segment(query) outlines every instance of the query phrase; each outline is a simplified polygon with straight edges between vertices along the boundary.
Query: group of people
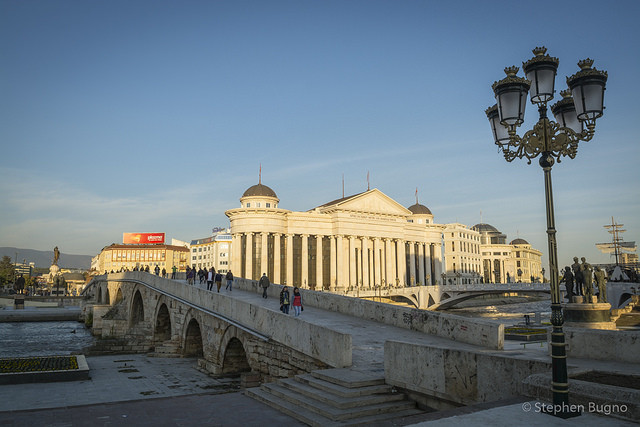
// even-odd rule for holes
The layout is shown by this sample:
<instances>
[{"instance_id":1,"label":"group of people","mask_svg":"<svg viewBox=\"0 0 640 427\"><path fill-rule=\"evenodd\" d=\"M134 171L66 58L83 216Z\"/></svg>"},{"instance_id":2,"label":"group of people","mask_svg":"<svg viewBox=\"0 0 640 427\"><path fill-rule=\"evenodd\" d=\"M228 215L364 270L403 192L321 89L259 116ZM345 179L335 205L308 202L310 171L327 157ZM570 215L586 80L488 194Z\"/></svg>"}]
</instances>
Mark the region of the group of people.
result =
<instances>
[{"instance_id":1,"label":"group of people","mask_svg":"<svg viewBox=\"0 0 640 427\"><path fill-rule=\"evenodd\" d=\"M586 261L585 256L581 258L582 263L579 262L577 257L573 257L574 263L571 267L565 266L564 273L560 282L565 284L567 295L567 299L571 302L574 296L584 296L584 303L591 303L594 295L594 277L595 283L598 289L598 303L606 303L607 299L606 286L607 280L605 271L597 266L594 268Z\"/></svg>"},{"instance_id":2,"label":"group of people","mask_svg":"<svg viewBox=\"0 0 640 427\"><path fill-rule=\"evenodd\" d=\"M289 293L289 288L285 285L282 289L279 296L280 304L280 311L285 314L289 314L290 307L292 306L296 317L299 316L304 309L303 305L302 296L298 287L293 287L293 296ZM270 281L264 272L259 281L259 285L263 290L262 298L267 298L267 290L270 285Z\"/></svg>"},{"instance_id":3,"label":"group of people","mask_svg":"<svg viewBox=\"0 0 640 427\"><path fill-rule=\"evenodd\" d=\"M216 272L213 266L209 270L200 268L200 269L196 271L195 266L192 268L188 266L186 268L186 279L188 284L193 285L195 284L195 277L198 276L200 285L206 281L208 291L213 290L213 283L216 282L217 292L220 292L222 284L223 276L221 272ZM224 277L227 283L225 289L231 291L234 277L231 271L229 270Z\"/></svg>"}]
</instances>

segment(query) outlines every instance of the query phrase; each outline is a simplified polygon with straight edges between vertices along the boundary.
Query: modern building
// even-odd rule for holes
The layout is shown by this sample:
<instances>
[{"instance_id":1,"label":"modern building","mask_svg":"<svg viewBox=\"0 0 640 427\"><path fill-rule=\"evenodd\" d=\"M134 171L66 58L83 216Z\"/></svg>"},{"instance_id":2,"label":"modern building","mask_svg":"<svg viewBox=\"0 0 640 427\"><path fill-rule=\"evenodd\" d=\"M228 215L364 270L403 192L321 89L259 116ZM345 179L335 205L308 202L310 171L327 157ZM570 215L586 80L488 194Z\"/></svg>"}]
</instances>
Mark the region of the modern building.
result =
<instances>
[{"instance_id":1,"label":"modern building","mask_svg":"<svg viewBox=\"0 0 640 427\"><path fill-rule=\"evenodd\" d=\"M433 224L433 216L427 207L417 204L406 208L377 189L370 190L323 204L305 212L290 211L279 207L280 200L272 189L260 182L245 191L240 200L241 207L225 211L229 218L232 241L232 268L235 275L256 280L265 272L273 282L306 288L336 291L351 289L440 283L442 270L442 225Z\"/></svg>"},{"instance_id":2,"label":"modern building","mask_svg":"<svg viewBox=\"0 0 640 427\"><path fill-rule=\"evenodd\" d=\"M471 228L480 233L480 246L482 262L482 275L484 283L497 283L542 281L542 271L541 252L532 248L530 244L523 239L518 238L507 244L505 235L491 225L484 223L480 223Z\"/></svg>"},{"instance_id":3,"label":"modern building","mask_svg":"<svg viewBox=\"0 0 640 427\"><path fill-rule=\"evenodd\" d=\"M152 272L157 264L160 269L165 268L167 272L171 272L173 265L177 267L179 271L185 271L186 267L189 263L190 252L188 247L162 244L114 244L104 247L98 256L97 265L97 271L104 272L119 271L125 269L130 271L137 267L142 268L148 266ZM97 263L92 262L92 266Z\"/></svg>"},{"instance_id":4,"label":"modern building","mask_svg":"<svg viewBox=\"0 0 640 427\"><path fill-rule=\"evenodd\" d=\"M463 224L457 223L451 223L444 226L443 236L444 244L444 265L443 282L446 284L471 284L480 283L482 268L482 261L480 237L480 232Z\"/></svg>"},{"instance_id":5,"label":"modern building","mask_svg":"<svg viewBox=\"0 0 640 427\"><path fill-rule=\"evenodd\" d=\"M215 233L211 236L205 238L192 240L190 245L191 255L191 266L199 270L200 268L209 269L212 267L217 271L221 273L226 273L230 268L232 236L229 229L224 231Z\"/></svg>"}]
</instances>

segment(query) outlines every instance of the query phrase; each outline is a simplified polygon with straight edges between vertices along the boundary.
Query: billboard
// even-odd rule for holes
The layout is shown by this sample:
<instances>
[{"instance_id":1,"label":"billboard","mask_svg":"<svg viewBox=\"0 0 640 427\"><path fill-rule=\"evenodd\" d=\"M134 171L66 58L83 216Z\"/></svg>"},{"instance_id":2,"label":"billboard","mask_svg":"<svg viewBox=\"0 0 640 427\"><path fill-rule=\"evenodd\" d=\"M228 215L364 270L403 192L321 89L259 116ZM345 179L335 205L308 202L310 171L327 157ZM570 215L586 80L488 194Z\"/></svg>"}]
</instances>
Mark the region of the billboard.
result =
<instances>
[{"instance_id":1,"label":"billboard","mask_svg":"<svg viewBox=\"0 0 640 427\"><path fill-rule=\"evenodd\" d=\"M165 233L123 233L123 244L165 244Z\"/></svg>"}]
</instances>

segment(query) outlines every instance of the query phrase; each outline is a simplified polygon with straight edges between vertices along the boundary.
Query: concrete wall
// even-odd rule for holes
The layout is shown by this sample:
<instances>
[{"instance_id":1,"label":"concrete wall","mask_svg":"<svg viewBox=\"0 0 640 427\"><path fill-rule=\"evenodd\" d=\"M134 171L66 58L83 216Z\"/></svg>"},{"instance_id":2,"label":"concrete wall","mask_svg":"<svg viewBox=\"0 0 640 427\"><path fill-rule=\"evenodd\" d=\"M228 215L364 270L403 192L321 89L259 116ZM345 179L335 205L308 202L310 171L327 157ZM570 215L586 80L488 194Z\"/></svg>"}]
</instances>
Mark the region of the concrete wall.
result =
<instances>
[{"instance_id":1,"label":"concrete wall","mask_svg":"<svg viewBox=\"0 0 640 427\"><path fill-rule=\"evenodd\" d=\"M507 356L498 352L489 352L470 349L461 349L389 341L385 342L384 359L385 379L387 383L404 389L450 402L463 405L500 400L524 394L523 380L532 374L547 372L551 371L551 362L536 361L516 356Z\"/></svg>"},{"instance_id":2,"label":"concrete wall","mask_svg":"<svg viewBox=\"0 0 640 427\"><path fill-rule=\"evenodd\" d=\"M493 349L504 349L504 329L502 325L480 319L472 319L438 312L421 310L366 300L325 292L312 291L307 289L301 289L304 304L361 318L373 320L394 326L426 333L465 343L482 346ZM257 282L244 279L235 279L234 284L237 288L262 294L262 289L258 287ZM272 297L277 298L282 287L278 285L273 285L268 288L268 294Z\"/></svg>"},{"instance_id":3,"label":"concrete wall","mask_svg":"<svg viewBox=\"0 0 640 427\"><path fill-rule=\"evenodd\" d=\"M604 330L577 328L565 327L563 330L565 334L566 350L568 357L574 357L619 362L640 363L640 331L608 330Z\"/></svg>"}]
</instances>

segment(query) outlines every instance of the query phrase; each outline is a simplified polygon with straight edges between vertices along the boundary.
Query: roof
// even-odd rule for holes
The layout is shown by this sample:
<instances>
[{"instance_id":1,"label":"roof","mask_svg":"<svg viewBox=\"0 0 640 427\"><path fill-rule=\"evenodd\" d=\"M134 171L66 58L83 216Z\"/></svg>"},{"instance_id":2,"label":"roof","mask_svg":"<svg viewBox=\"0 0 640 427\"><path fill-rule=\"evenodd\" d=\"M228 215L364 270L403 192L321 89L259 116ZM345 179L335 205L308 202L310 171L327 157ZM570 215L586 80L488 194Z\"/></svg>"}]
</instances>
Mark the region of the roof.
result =
<instances>
[{"instance_id":1,"label":"roof","mask_svg":"<svg viewBox=\"0 0 640 427\"><path fill-rule=\"evenodd\" d=\"M171 245L163 244L117 244L115 243L110 245L103 248L103 250L122 249L165 249L177 251L184 251L189 252L189 248L182 246Z\"/></svg>"},{"instance_id":2,"label":"roof","mask_svg":"<svg viewBox=\"0 0 640 427\"><path fill-rule=\"evenodd\" d=\"M525 240L521 238L517 238L510 242L510 245L522 245L524 244L529 245L529 243Z\"/></svg>"},{"instance_id":3,"label":"roof","mask_svg":"<svg viewBox=\"0 0 640 427\"><path fill-rule=\"evenodd\" d=\"M480 232L494 232L501 233L497 229L489 224L484 223L475 224L472 228Z\"/></svg>"},{"instance_id":4,"label":"roof","mask_svg":"<svg viewBox=\"0 0 640 427\"><path fill-rule=\"evenodd\" d=\"M415 215L432 215L432 212L425 206L421 204L417 203L407 208Z\"/></svg>"},{"instance_id":5,"label":"roof","mask_svg":"<svg viewBox=\"0 0 640 427\"><path fill-rule=\"evenodd\" d=\"M338 204L342 202L363 194L365 193L363 192L349 196L340 198L329 202L319 206L317 207L327 207L329 206Z\"/></svg>"},{"instance_id":6,"label":"roof","mask_svg":"<svg viewBox=\"0 0 640 427\"><path fill-rule=\"evenodd\" d=\"M242 197L261 196L277 198L276 193L269 187L260 183L250 187L243 193Z\"/></svg>"}]
</instances>

